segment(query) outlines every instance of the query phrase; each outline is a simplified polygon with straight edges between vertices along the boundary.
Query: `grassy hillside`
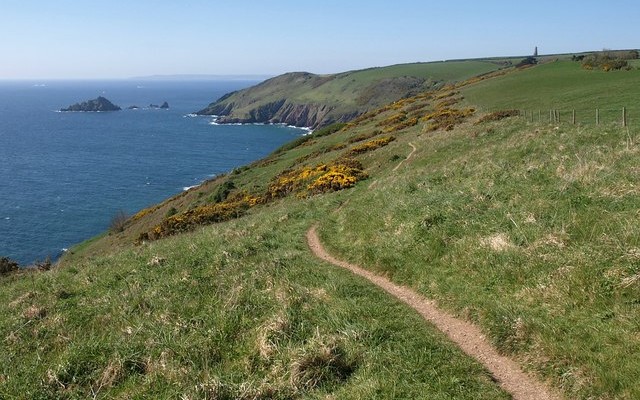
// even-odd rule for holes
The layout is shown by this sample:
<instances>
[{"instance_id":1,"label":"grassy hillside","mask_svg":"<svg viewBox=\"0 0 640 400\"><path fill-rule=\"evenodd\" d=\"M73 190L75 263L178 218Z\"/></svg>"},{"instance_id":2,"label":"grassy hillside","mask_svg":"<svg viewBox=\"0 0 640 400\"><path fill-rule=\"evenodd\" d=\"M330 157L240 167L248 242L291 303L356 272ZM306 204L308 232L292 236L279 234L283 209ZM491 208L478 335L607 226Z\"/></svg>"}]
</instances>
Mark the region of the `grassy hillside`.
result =
<instances>
[{"instance_id":1,"label":"grassy hillside","mask_svg":"<svg viewBox=\"0 0 640 400\"><path fill-rule=\"evenodd\" d=\"M536 118L538 110L542 111L543 118L547 117L550 109L564 110L564 120L568 121L571 110L577 110L577 122L595 123L595 108L601 109L602 122L620 121L622 107L628 107L630 120L640 124L640 108L637 104L637 95L640 91L640 70L606 72L602 71L582 69L579 62L559 61L552 62L487 81L482 82L461 90L469 103L480 107L484 110L519 109L533 111Z\"/></svg>"},{"instance_id":2,"label":"grassy hillside","mask_svg":"<svg viewBox=\"0 0 640 400\"><path fill-rule=\"evenodd\" d=\"M582 125L532 123L522 117L488 118L480 110L501 107L498 86L511 82L505 97L519 98L531 75L555 74L586 94L603 79L620 86L619 96L633 98L636 88L628 83L637 71L606 74L585 73L571 65L556 62L405 99L370 112L345 125L306 136L261 160L138 213L123 228L73 248L57 270L0 276L0 397L73 398L185 397L190 398L508 398L476 363L470 360L414 314L361 281L312 257L304 241L304 232L316 222L324 244L335 255L386 276L436 300L441 307L478 324L499 350L573 399L634 399L640 397L640 363L632 355L640 352L640 232L637 204L640 167L636 130L626 131L614 124ZM538 100L534 95L517 108L533 108ZM548 94L556 99L566 95L566 85ZM199 225L219 218L225 222Z\"/></svg>"},{"instance_id":3,"label":"grassy hillside","mask_svg":"<svg viewBox=\"0 0 640 400\"><path fill-rule=\"evenodd\" d=\"M300 126L322 126L338 121L346 121L363 112L371 110L402 98L439 87L446 83L459 81L499 69L502 64L497 62L471 60L465 61L405 64L355 71L331 75L317 75L306 73L290 73L273 78L253 87L234 93L211 104L199 113L204 114L226 115L223 121L232 122L284 122Z\"/></svg>"}]
</instances>

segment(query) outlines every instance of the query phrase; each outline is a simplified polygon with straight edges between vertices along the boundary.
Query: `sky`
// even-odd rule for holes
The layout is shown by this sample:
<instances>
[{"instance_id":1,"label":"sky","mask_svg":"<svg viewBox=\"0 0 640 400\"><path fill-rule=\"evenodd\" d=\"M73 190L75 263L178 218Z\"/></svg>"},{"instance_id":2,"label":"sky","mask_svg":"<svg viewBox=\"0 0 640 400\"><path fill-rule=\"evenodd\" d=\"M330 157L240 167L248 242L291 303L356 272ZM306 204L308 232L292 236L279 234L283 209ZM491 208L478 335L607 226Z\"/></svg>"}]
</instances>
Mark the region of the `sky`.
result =
<instances>
[{"instance_id":1,"label":"sky","mask_svg":"<svg viewBox=\"0 0 640 400\"><path fill-rule=\"evenodd\" d=\"M530 55L537 45L541 54L568 53L604 49L627 49L640 47L640 2L615 0L552 1L544 0L529 2L516 1L404 0L323 0L319 1L291 0L126 0L89 1L65 0L0 0L0 79L116 79L138 76L188 74L242 75L250 74L273 75L294 71L329 73L402 63L435 61L448 59Z\"/></svg>"}]
</instances>

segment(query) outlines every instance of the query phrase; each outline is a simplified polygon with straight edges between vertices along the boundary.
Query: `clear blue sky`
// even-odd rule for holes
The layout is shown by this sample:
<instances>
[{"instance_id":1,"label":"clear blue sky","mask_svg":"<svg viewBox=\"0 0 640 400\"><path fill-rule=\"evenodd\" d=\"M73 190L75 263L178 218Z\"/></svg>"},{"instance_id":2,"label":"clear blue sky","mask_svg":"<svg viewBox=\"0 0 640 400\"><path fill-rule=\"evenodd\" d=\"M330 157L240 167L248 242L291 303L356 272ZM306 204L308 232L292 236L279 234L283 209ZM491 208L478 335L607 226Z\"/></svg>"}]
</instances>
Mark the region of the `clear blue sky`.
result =
<instances>
[{"instance_id":1,"label":"clear blue sky","mask_svg":"<svg viewBox=\"0 0 640 400\"><path fill-rule=\"evenodd\" d=\"M0 79L93 78L120 78L145 75L168 74L278 74L290 71L325 73L408 62L493 56L530 54L537 45L542 54L640 47L640 1L522 1L396 0L390 1L368 0L323 0L317 1L291 0L184 0L111 0L99 1L55 0L0 0Z\"/></svg>"}]
</instances>

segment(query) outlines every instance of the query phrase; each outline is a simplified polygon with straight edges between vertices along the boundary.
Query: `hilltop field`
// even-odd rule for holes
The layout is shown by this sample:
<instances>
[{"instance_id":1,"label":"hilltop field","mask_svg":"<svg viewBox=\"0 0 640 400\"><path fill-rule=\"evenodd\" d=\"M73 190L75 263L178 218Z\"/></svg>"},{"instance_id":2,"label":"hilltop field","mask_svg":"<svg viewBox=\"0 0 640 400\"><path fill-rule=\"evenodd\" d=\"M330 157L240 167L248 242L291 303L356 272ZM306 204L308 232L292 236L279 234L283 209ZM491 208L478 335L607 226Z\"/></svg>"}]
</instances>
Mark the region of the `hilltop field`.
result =
<instances>
[{"instance_id":1,"label":"hilltop field","mask_svg":"<svg viewBox=\"0 0 640 400\"><path fill-rule=\"evenodd\" d=\"M437 65L444 75L421 76L439 84L371 107L351 120L329 124L283 147L264 159L231 172L115 223L110 231L73 248L56 267L46 271L23 271L0 276L0 398L367 399L511 399L483 364L470 357L413 310L365 280L314 256L307 243L307 231L315 225L321 243L330 254L414 291L457 318L475 324L499 353L513 359L524 371L568 399L640 399L640 312L640 233L638 205L640 174L640 109L633 102L640 90L640 69L614 71L588 70L566 57L520 68L467 60ZM626 128L619 121L623 106L629 112ZM560 120L549 120L549 110L560 110ZM603 110L598 126L593 117L596 108ZM575 109L578 116L575 125L568 115Z\"/></svg>"}]
</instances>

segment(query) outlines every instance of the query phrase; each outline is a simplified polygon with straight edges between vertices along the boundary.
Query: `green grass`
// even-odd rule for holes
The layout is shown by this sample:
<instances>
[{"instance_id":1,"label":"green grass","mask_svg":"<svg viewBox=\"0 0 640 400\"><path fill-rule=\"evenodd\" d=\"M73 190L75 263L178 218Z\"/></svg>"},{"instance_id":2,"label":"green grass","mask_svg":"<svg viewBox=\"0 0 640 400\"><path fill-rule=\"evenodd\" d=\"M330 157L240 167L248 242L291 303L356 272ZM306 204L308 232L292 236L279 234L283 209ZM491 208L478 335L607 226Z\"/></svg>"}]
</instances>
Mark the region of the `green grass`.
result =
<instances>
[{"instance_id":1,"label":"green grass","mask_svg":"<svg viewBox=\"0 0 640 400\"><path fill-rule=\"evenodd\" d=\"M414 288L451 311L481 324L500 351L516 356L529 369L553 378L569 398L609 398L632 399L640 397L636 376L640 375L640 363L628 355L640 352L640 285L640 228L637 224L639 146L629 144L626 132L616 127L553 127L534 125L515 119L487 125L471 126L448 135L419 136L410 139L419 149L412 161L402 167L400 173L383 176L372 190L359 185L341 211L324 220L320 232L325 243L336 254ZM409 153L409 145L398 142L377 153L379 163L394 154Z\"/></svg>"},{"instance_id":2,"label":"green grass","mask_svg":"<svg viewBox=\"0 0 640 400\"><path fill-rule=\"evenodd\" d=\"M583 70L579 62L561 61L547 63L536 67L519 71L494 79L481 82L463 89L462 92L469 103L480 107L486 111L505 109L517 109L533 111L536 121L538 110L541 110L542 119L548 121L549 109L564 110L563 120L569 122L571 110L577 110L577 120L584 123L595 124L595 108L601 109L601 122L620 122L622 107L628 107L630 123L640 126L640 108L637 104L637 94L640 90L640 70L603 72Z\"/></svg>"},{"instance_id":3,"label":"green grass","mask_svg":"<svg viewBox=\"0 0 640 400\"><path fill-rule=\"evenodd\" d=\"M205 228L199 232L100 257L47 272L0 279L0 398L87 398L97 394L97 398L263 398L286 399L303 398L376 399L429 397L435 399L507 399L478 364L468 359L440 333L425 325L417 314L348 273L314 259L303 241L308 222L322 217L328 198L309 202L283 202L262 213L232 222Z\"/></svg>"},{"instance_id":4,"label":"green grass","mask_svg":"<svg viewBox=\"0 0 640 400\"><path fill-rule=\"evenodd\" d=\"M477 323L499 350L573 399L639 399L640 351L640 237L637 206L640 167L637 129L624 130L611 123L582 125L533 123L518 117L474 125L480 114L448 131L429 131L431 122L420 119L432 113L440 98L411 99L327 135L313 135L257 162L166 201L126 225L124 232L107 234L72 249L57 270L0 277L0 398L87 398L172 398L507 398L476 363L467 358L415 314L356 277L313 258L303 241L306 229L319 221L321 238L332 253L415 289L456 315ZM392 134L397 139L382 148L356 156L370 177L352 189L303 199L292 197L251 208L242 219L196 229L190 233L134 247L135 237L157 225L173 208L177 214L210 202L223 192L261 194L282 170L333 161L364 142L351 142L360 135L370 140ZM543 107L561 103L589 107L618 98L617 106L631 101L637 93L637 71L589 72L570 62L557 62L511 73L457 89L467 105L484 110ZM402 113L420 120L415 126L387 133L382 122ZM419 150L395 172L393 168L411 152L410 142Z\"/></svg>"}]
</instances>

